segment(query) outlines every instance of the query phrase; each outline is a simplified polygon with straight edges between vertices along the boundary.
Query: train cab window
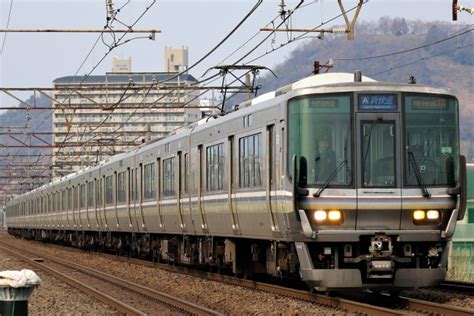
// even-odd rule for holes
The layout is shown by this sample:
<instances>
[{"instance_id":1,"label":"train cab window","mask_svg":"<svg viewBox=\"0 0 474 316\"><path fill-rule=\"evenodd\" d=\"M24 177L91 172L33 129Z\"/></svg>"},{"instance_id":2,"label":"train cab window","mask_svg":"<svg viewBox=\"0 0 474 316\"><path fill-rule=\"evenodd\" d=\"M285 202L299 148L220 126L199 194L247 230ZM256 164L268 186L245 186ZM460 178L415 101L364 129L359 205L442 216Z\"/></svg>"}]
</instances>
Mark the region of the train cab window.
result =
<instances>
[{"instance_id":1,"label":"train cab window","mask_svg":"<svg viewBox=\"0 0 474 316\"><path fill-rule=\"evenodd\" d=\"M111 205L114 203L113 188L113 177L112 175L105 177L105 193L106 205Z\"/></svg>"},{"instance_id":2,"label":"train cab window","mask_svg":"<svg viewBox=\"0 0 474 316\"><path fill-rule=\"evenodd\" d=\"M362 174L363 180L362 182L364 187L393 187L396 185L395 180L395 125L394 121L363 121L361 125L362 133L361 132L362 154Z\"/></svg>"},{"instance_id":3,"label":"train cab window","mask_svg":"<svg viewBox=\"0 0 474 316\"><path fill-rule=\"evenodd\" d=\"M88 202L87 204L89 208L92 208L94 204L94 181L93 183L92 181L87 183L87 198Z\"/></svg>"},{"instance_id":4,"label":"train cab window","mask_svg":"<svg viewBox=\"0 0 474 316\"><path fill-rule=\"evenodd\" d=\"M250 136L239 138L239 179L240 187L254 187L262 185L261 173L262 159L262 148L261 133Z\"/></svg>"},{"instance_id":5,"label":"train cab window","mask_svg":"<svg viewBox=\"0 0 474 316\"><path fill-rule=\"evenodd\" d=\"M225 162L224 151L224 145L225 144L221 143L216 145L210 146L206 148L206 185L207 191L215 191L224 189L224 166Z\"/></svg>"},{"instance_id":6,"label":"train cab window","mask_svg":"<svg viewBox=\"0 0 474 316\"><path fill-rule=\"evenodd\" d=\"M126 183L125 172L119 172L117 176L117 201L119 204L124 203L125 203L126 199Z\"/></svg>"},{"instance_id":7,"label":"train cab window","mask_svg":"<svg viewBox=\"0 0 474 316\"><path fill-rule=\"evenodd\" d=\"M305 159L307 164L307 172L306 176L308 186L321 186L336 172L328 186L347 186L352 184L352 138L351 99L349 95L309 95L295 98L290 100L288 106L288 147L287 166L288 174L292 179L292 166L293 156L297 156L298 160Z\"/></svg>"},{"instance_id":8,"label":"train cab window","mask_svg":"<svg viewBox=\"0 0 474 316\"><path fill-rule=\"evenodd\" d=\"M175 189L175 159L173 156L172 158L164 159L163 162L163 195L166 196L173 196L176 194Z\"/></svg>"},{"instance_id":9,"label":"train cab window","mask_svg":"<svg viewBox=\"0 0 474 316\"><path fill-rule=\"evenodd\" d=\"M404 134L405 150L404 154L405 160L405 184L409 186L419 186L416 176L415 167L419 170L419 174L424 185L429 186L452 185L456 184L457 168L459 149L458 128L458 111L456 99L429 95L409 95L404 97L404 125L405 129Z\"/></svg>"},{"instance_id":10,"label":"train cab window","mask_svg":"<svg viewBox=\"0 0 474 316\"><path fill-rule=\"evenodd\" d=\"M143 196L145 200L154 199L156 198L156 189L155 172L154 163L151 163L144 166L144 172L143 176L144 176L143 182L144 188Z\"/></svg>"}]
</instances>

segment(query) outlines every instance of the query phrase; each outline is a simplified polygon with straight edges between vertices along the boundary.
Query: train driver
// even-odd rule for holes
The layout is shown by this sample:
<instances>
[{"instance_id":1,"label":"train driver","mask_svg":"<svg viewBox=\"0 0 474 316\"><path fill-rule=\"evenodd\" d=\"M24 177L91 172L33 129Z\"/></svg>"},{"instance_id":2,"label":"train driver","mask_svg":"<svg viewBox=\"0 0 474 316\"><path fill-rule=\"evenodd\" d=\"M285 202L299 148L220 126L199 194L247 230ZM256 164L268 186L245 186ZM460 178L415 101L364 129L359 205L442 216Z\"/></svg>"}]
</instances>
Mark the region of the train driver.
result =
<instances>
[{"instance_id":1,"label":"train driver","mask_svg":"<svg viewBox=\"0 0 474 316\"><path fill-rule=\"evenodd\" d=\"M336 157L334 151L331 149L329 141L327 138L319 139L318 146L315 161L315 181L319 183L326 181L331 174L335 171L336 165Z\"/></svg>"}]
</instances>

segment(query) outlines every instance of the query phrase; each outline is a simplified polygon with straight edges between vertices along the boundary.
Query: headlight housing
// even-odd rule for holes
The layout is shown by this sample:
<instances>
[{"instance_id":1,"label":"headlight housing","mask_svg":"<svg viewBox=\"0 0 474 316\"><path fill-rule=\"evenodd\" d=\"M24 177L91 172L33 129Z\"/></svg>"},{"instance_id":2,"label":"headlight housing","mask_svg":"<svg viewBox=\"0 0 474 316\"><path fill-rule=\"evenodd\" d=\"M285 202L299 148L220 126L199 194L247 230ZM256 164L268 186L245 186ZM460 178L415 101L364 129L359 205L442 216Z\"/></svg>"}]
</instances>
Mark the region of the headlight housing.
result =
<instances>
[{"instance_id":1,"label":"headlight housing","mask_svg":"<svg viewBox=\"0 0 474 316\"><path fill-rule=\"evenodd\" d=\"M343 214L344 213L339 210L335 209L327 210L318 209L313 212L313 218L315 223L319 225L323 225L340 224L343 222L343 218L344 218Z\"/></svg>"},{"instance_id":2,"label":"headlight housing","mask_svg":"<svg viewBox=\"0 0 474 316\"><path fill-rule=\"evenodd\" d=\"M432 209L428 209L430 210L414 210L412 214L413 222L418 225L421 224L436 224L440 222L442 213L438 210Z\"/></svg>"}]
</instances>

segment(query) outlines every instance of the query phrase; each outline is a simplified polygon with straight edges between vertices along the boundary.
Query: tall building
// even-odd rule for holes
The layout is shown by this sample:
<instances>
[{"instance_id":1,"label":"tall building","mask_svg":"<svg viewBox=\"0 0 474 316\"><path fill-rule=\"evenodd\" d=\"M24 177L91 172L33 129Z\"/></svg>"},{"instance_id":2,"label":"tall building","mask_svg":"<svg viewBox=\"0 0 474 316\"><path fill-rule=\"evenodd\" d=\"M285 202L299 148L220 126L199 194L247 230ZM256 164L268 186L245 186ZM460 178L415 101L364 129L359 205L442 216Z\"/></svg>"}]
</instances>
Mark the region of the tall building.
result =
<instances>
[{"instance_id":1,"label":"tall building","mask_svg":"<svg viewBox=\"0 0 474 316\"><path fill-rule=\"evenodd\" d=\"M144 73L120 72L86 77L80 76L69 76L58 78L53 81L54 88L53 95L53 142L54 146L52 164L53 177L59 177L96 163L112 155L124 152L148 140L161 138L174 129L201 118L201 111L196 108L183 108L183 106L199 106L198 92L184 88L197 81L194 77L188 74L182 75L169 81L163 81L176 75L176 73ZM158 87L152 83L161 82Z\"/></svg>"},{"instance_id":2,"label":"tall building","mask_svg":"<svg viewBox=\"0 0 474 316\"><path fill-rule=\"evenodd\" d=\"M188 47L177 48L165 47L164 58L165 67L164 68L166 72L180 72L186 70L188 67Z\"/></svg>"},{"instance_id":3,"label":"tall building","mask_svg":"<svg viewBox=\"0 0 474 316\"><path fill-rule=\"evenodd\" d=\"M130 57L127 59L121 59L116 56L114 56L112 63L112 72L115 73L129 73L132 71L131 68L131 57Z\"/></svg>"}]
</instances>

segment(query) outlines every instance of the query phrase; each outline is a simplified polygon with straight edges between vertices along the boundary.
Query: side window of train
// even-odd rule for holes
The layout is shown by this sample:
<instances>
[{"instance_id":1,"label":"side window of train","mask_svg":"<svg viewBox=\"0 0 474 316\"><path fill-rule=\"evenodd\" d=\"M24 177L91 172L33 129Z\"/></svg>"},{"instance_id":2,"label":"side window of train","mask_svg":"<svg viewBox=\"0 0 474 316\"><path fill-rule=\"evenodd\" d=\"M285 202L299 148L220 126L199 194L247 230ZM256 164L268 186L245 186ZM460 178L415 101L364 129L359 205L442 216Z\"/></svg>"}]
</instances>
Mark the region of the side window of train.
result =
<instances>
[{"instance_id":1,"label":"side window of train","mask_svg":"<svg viewBox=\"0 0 474 316\"><path fill-rule=\"evenodd\" d=\"M121 204L126 202L126 181L125 172L119 172L117 176L117 200L118 204Z\"/></svg>"},{"instance_id":2,"label":"side window of train","mask_svg":"<svg viewBox=\"0 0 474 316\"><path fill-rule=\"evenodd\" d=\"M144 190L143 195L145 200L154 199L156 198L156 189L155 172L154 163L151 163L144 166L143 174L144 180L143 178Z\"/></svg>"},{"instance_id":3,"label":"side window of train","mask_svg":"<svg viewBox=\"0 0 474 316\"><path fill-rule=\"evenodd\" d=\"M92 181L87 183L87 198L88 202L87 204L89 208L92 208L94 205L94 182Z\"/></svg>"},{"instance_id":4,"label":"side window of train","mask_svg":"<svg viewBox=\"0 0 474 316\"><path fill-rule=\"evenodd\" d=\"M261 133L256 134L240 138L239 141L239 179L240 187L243 188L262 186L261 166L262 168L262 138Z\"/></svg>"},{"instance_id":5,"label":"side window of train","mask_svg":"<svg viewBox=\"0 0 474 316\"><path fill-rule=\"evenodd\" d=\"M210 146L206 148L206 185L207 191L215 191L224 189L223 178L224 180L224 167L225 163L224 154L224 145L225 144L221 143L216 145Z\"/></svg>"},{"instance_id":6,"label":"side window of train","mask_svg":"<svg viewBox=\"0 0 474 316\"><path fill-rule=\"evenodd\" d=\"M172 196L176 194L175 191L175 159L173 156L172 158L164 159L163 162L163 195L166 196Z\"/></svg>"},{"instance_id":7,"label":"side window of train","mask_svg":"<svg viewBox=\"0 0 474 316\"><path fill-rule=\"evenodd\" d=\"M105 177L105 191L106 205L110 205L113 204L113 175L112 175Z\"/></svg>"},{"instance_id":8,"label":"side window of train","mask_svg":"<svg viewBox=\"0 0 474 316\"><path fill-rule=\"evenodd\" d=\"M79 188L79 208L81 209L85 209L86 207L86 194L85 184L81 184Z\"/></svg>"}]
</instances>

